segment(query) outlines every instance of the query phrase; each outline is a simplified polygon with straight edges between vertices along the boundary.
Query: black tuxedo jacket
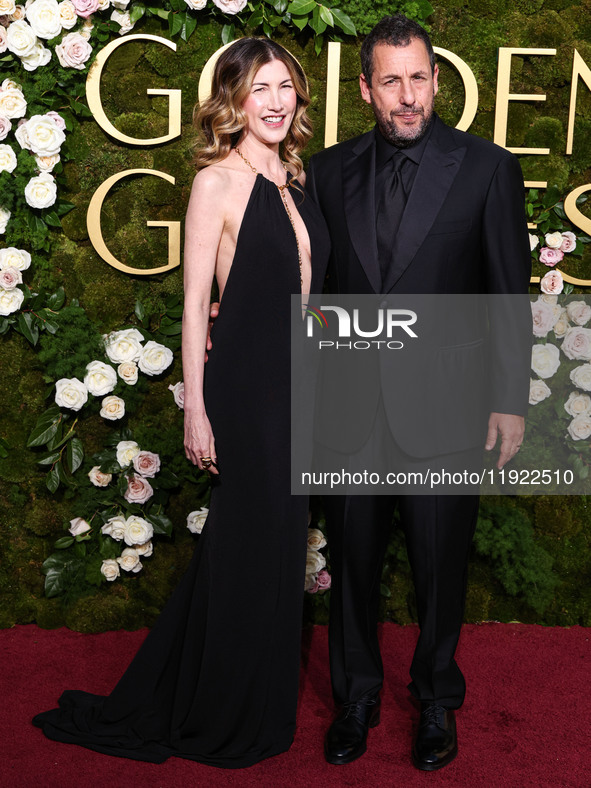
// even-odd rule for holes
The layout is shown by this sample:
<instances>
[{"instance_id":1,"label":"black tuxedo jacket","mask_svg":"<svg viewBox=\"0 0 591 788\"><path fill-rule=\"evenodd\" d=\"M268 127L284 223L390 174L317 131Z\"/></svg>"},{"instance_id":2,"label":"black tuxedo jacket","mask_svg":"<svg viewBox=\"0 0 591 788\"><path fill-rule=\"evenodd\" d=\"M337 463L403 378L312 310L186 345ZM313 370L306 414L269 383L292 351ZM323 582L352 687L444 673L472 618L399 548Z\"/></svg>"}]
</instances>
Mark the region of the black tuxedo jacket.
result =
<instances>
[{"instance_id":1,"label":"black tuxedo jacket","mask_svg":"<svg viewBox=\"0 0 591 788\"><path fill-rule=\"evenodd\" d=\"M305 186L322 211L330 230L332 249L328 270L326 293L459 294L527 294L531 268L531 256L525 215L523 179L517 157L495 144L447 126L437 116L406 203L383 282L377 253L375 190L375 130L329 148L311 157ZM379 355L386 413L394 437L405 452L421 458L474 447L484 437L488 412L525 414L529 387L529 351L523 350L523 341L512 351L513 337L531 337L531 312L527 309L494 311L480 321L480 329L464 337L442 330L425 362L440 372L430 403L447 399L436 396L461 372L468 379L483 375L485 343L492 341L488 356L493 359L481 408L474 409L472 394L463 402L459 386L452 402L431 408L430 425L418 442L414 425L426 415L423 381L412 381L399 361ZM347 414L354 426L341 440L337 432L320 439L341 451L357 451L370 434L380 387L368 384L365 400ZM319 403L319 423L334 409L334 392L328 392ZM370 362L359 359L357 374ZM467 418L474 422L465 430Z\"/></svg>"}]
</instances>

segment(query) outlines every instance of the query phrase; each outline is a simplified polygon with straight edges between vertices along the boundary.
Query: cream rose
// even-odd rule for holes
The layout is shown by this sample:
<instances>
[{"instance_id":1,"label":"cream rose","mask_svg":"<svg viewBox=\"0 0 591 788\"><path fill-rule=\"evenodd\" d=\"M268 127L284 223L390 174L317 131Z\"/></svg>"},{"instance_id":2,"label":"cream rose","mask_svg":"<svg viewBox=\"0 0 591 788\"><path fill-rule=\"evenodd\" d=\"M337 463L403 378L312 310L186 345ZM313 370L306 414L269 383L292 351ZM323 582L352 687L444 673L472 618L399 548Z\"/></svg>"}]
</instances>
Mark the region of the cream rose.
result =
<instances>
[{"instance_id":1,"label":"cream rose","mask_svg":"<svg viewBox=\"0 0 591 788\"><path fill-rule=\"evenodd\" d=\"M546 245L552 249L559 249L562 243L562 233L558 231L551 233L545 233L545 241Z\"/></svg>"},{"instance_id":2,"label":"cream rose","mask_svg":"<svg viewBox=\"0 0 591 788\"><path fill-rule=\"evenodd\" d=\"M148 501L153 496L153 489L148 481L142 476L134 474L127 478L127 489L123 496L128 503L134 503L142 505Z\"/></svg>"},{"instance_id":3,"label":"cream rose","mask_svg":"<svg viewBox=\"0 0 591 788\"><path fill-rule=\"evenodd\" d=\"M38 168L40 172L52 172L55 167L60 161L60 154L55 154L51 156L35 156L35 160Z\"/></svg>"},{"instance_id":4,"label":"cream rose","mask_svg":"<svg viewBox=\"0 0 591 788\"><path fill-rule=\"evenodd\" d=\"M106 487L111 482L112 478L112 473L105 473L100 470L100 466L95 466L89 471L88 476L92 484L97 487Z\"/></svg>"},{"instance_id":5,"label":"cream rose","mask_svg":"<svg viewBox=\"0 0 591 788\"><path fill-rule=\"evenodd\" d=\"M562 350L566 356L570 359L582 360L587 361L591 360L591 329L587 329L576 326L568 328L562 343Z\"/></svg>"},{"instance_id":6,"label":"cream rose","mask_svg":"<svg viewBox=\"0 0 591 788\"><path fill-rule=\"evenodd\" d=\"M11 216L11 212L5 209L0 206L0 235L6 232L8 222Z\"/></svg>"},{"instance_id":7,"label":"cream rose","mask_svg":"<svg viewBox=\"0 0 591 788\"><path fill-rule=\"evenodd\" d=\"M0 287L6 290L13 290L17 285L22 283L23 280L21 271L12 267L8 267L0 270Z\"/></svg>"},{"instance_id":8,"label":"cream rose","mask_svg":"<svg viewBox=\"0 0 591 788\"><path fill-rule=\"evenodd\" d=\"M568 432L573 440L587 440L591 435L591 415L587 414L579 415L572 419L572 420L568 426Z\"/></svg>"},{"instance_id":9,"label":"cream rose","mask_svg":"<svg viewBox=\"0 0 591 788\"><path fill-rule=\"evenodd\" d=\"M132 463L135 470L144 477L153 479L160 470L161 464L160 459L158 454L148 451L140 451L133 459Z\"/></svg>"},{"instance_id":10,"label":"cream rose","mask_svg":"<svg viewBox=\"0 0 591 788\"><path fill-rule=\"evenodd\" d=\"M200 10L204 9L207 3L207 0L184 0L188 7L194 10Z\"/></svg>"},{"instance_id":11,"label":"cream rose","mask_svg":"<svg viewBox=\"0 0 591 788\"><path fill-rule=\"evenodd\" d=\"M125 361L118 365L117 371L120 378L128 385L134 385L138 379L138 368L134 361Z\"/></svg>"},{"instance_id":12,"label":"cream rose","mask_svg":"<svg viewBox=\"0 0 591 788\"><path fill-rule=\"evenodd\" d=\"M16 0L0 0L0 15L4 16L5 15L9 15L13 14L16 8Z\"/></svg>"},{"instance_id":13,"label":"cream rose","mask_svg":"<svg viewBox=\"0 0 591 788\"><path fill-rule=\"evenodd\" d=\"M140 446L134 441L121 441L117 444L116 451L116 457L117 461L122 468L128 467L132 462L133 458L140 452Z\"/></svg>"},{"instance_id":14,"label":"cream rose","mask_svg":"<svg viewBox=\"0 0 591 788\"><path fill-rule=\"evenodd\" d=\"M25 250L18 249L14 247L8 247L0 250L0 269L2 270L6 268L15 268L20 271L27 270L31 264L31 256L29 252Z\"/></svg>"},{"instance_id":15,"label":"cream rose","mask_svg":"<svg viewBox=\"0 0 591 788\"><path fill-rule=\"evenodd\" d=\"M116 541L123 541L126 524L126 519L121 515L117 515L112 517L102 526L101 531L104 534L109 536Z\"/></svg>"},{"instance_id":16,"label":"cream rose","mask_svg":"<svg viewBox=\"0 0 591 788\"><path fill-rule=\"evenodd\" d=\"M91 530L91 526L81 517L78 517L70 520L70 528L68 529L72 536L78 536L83 534Z\"/></svg>"},{"instance_id":17,"label":"cream rose","mask_svg":"<svg viewBox=\"0 0 591 788\"><path fill-rule=\"evenodd\" d=\"M27 108L27 103L20 87L10 80L4 80L0 88L0 114L9 119L24 118Z\"/></svg>"},{"instance_id":18,"label":"cream rose","mask_svg":"<svg viewBox=\"0 0 591 788\"><path fill-rule=\"evenodd\" d=\"M587 394L582 394L582 393L572 391L564 405L565 411L570 415L574 417L591 413L591 397Z\"/></svg>"},{"instance_id":19,"label":"cream rose","mask_svg":"<svg viewBox=\"0 0 591 788\"><path fill-rule=\"evenodd\" d=\"M558 304L558 295L539 294L538 300L556 307Z\"/></svg>"},{"instance_id":20,"label":"cream rose","mask_svg":"<svg viewBox=\"0 0 591 788\"><path fill-rule=\"evenodd\" d=\"M113 581L120 576L120 572L119 565L117 561L113 559L103 560L101 567L101 572L107 581Z\"/></svg>"},{"instance_id":21,"label":"cream rose","mask_svg":"<svg viewBox=\"0 0 591 788\"><path fill-rule=\"evenodd\" d=\"M569 326L568 316L565 308L561 308L558 317L553 327L553 330L557 338L563 338Z\"/></svg>"},{"instance_id":22,"label":"cream rose","mask_svg":"<svg viewBox=\"0 0 591 788\"><path fill-rule=\"evenodd\" d=\"M111 0L99 0L99 11L103 11L108 10L108 9L111 5Z\"/></svg>"},{"instance_id":23,"label":"cream rose","mask_svg":"<svg viewBox=\"0 0 591 788\"><path fill-rule=\"evenodd\" d=\"M22 290L18 289L10 289L0 288L0 316L7 316L17 311L22 305L24 298L24 294Z\"/></svg>"},{"instance_id":24,"label":"cream rose","mask_svg":"<svg viewBox=\"0 0 591 788\"><path fill-rule=\"evenodd\" d=\"M323 533L321 530L314 528L308 528L308 534L307 543L309 549L319 550L325 547L327 543Z\"/></svg>"},{"instance_id":25,"label":"cream rose","mask_svg":"<svg viewBox=\"0 0 591 788\"><path fill-rule=\"evenodd\" d=\"M213 0L214 4L221 10L225 13L233 15L238 13L244 9L247 4L247 0Z\"/></svg>"},{"instance_id":26,"label":"cream rose","mask_svg":"<svg viewBox=\"0 0 591 788\"><path fill-rule=\"evenodd\" d=\"M560 353L558 347L549 343L545 344L537 344L532 347L532 354L531 369L541 378L546 379L555 374L560 365Z\"/></svg>"},{"instance_id":27,"label":"cream rose","mask_svg":"<svg viewBox=\"0 0 591 788\"><path fill-rule=\"evenodd\" d=\"M579 326L585 325L591 318L591 307L586 302L581 300L582 301L572 301L567 305L566 309L569 320Z\"/></svg>"},{"instance_id":28,"label":"cream rose","mask_svg":"<svg viewBox=\"0 0 591 788\"><path fill-rule=\"evenodd\" d=\"M326 560L323 554L315 550L308 550L306 560L306 574L317 574L320 570L324 568L326 564Z\"/></svg>"},{"instance_id":29,"label":"cream rose","mask_svg":"<svg viewBox=\"0 0 591 788\"><path fill-rule=\"evenodd\" d=\"M26 147L35 154L41 156L52 156L59 153L61 147L65 141L65 136L64 132L58 125L53 117L49 115L33 115L26 123L19 127L19 143L22 147Z\"/></svg>"},{"instance_id":30,"label":"cream rose","mask_svg":"<svg viewBox=\"0 0 591 788\"><path fill-rule=\"evenodd\" d=\"M571 253L576 247L577 240L575 234L569 231L562 233L562 241L560 249L563 253Z\"/></svg>"},{"instance_id":31,"label":"cream rose","mask_svg":"<svg viewBox=\"0 0 591 788\"><path fill-rule=\"evenodd\" d=\"M130 13L126 11L122 11L114 10L111 15L110 19L120 25L119 35L123 35L129 32L133 29L135 23L132 23Z\"/></svg>"},{"instance_id":32,"label":"cream rose","mask_svg":"<svg viewBox=\"0 0 591 788\"><path fill-rule=\"evenodd\" d=\"M534 252L534 250L537 246L539 242L539 240L537 236L530 233L529 232L530 251Z\"/></svg>"},{"instance_id":33,"label":"cream rose","mask_svg":"<svg viewBox=\"0 0 591 788\"><path fill-rule=\"evenodd\" d=\"M163 345L153 341L149 341L142 349L138 363L139 369L146 374L151 376L158 375L164 371L173 362L173 354L171 350Z\"/></svg>"},{"instance_id":34,"label":"cream rose","mask_svg":"<svg viewBox=\"0 0 591 788\"><path fill-rule=\"evenodd\" d=\"M586 391L591 391L591 364L584 364L570 371L570 379L577 387Z\"/></svg>"},{"instance_id":35,"label":"cream rose","mask_svg":"<svg viewBox=\"0 0 591 788\"><path fill-rule=\"evenodd\" d=\"M84 382L92 396L103 396L111 392L115 387L117 383L117 375L112 366L100 361L96 360L89 363L86 368L86 373Z\"/></svg>"},{"instance_id":36,"label":"cream rose","mask_svg":"<svg viewBox=\"0 0 591 788\"><path fill-rule=\"evenodd\" d=\"M85 65L92 55L92 48L84 36L77 32L73 32L66 35L55 48L56 54L61 65L65 68L69 67L81 70L85 68Z\"/></svg>"},{"instance_id":37,"label":"cream rose","mask_svg":"<svg viewBox=\"0 0 591 788\"><path fill-rule=\"evenodd\" d=\"M187 528L192 533L201 534L207 518L209 510L208 508L203 507L198 510L189 513L187 517Z\"/></svg>"},{"instance_id":38,"label":"cream rose","mask_svg":"<svg viewBox=\"0 0 591 788\"><path fill-rule=\"evenodd\" d=\"M138 555L145 557L150 557L153 553L153 545L151 541L148 541L143 544L137 544L133 547L138 553Z\"/></svg>"},{"instance_id":39,"label":"cream rose","mask_svg":"<svg viewBox=\"0 0 591 788\"><path fill-rule=\"evenodd\" d=\"M530 379L529 405L535 405L542 401L551 395L551 390L544 381L538 380Z\"/></svg>"},{"instance_id":40,"label":"cream rose","mask_svg":"<svg viewBox=\"0 0 591 788\"><path fill-rule=\"evenodd\" d=\"M173 394L174 400L176 405L182 410L184 409L184 382L180 381L173 385L169 385L168 388Z\"/></svg>"},{"instance_id":41,"label":"cream rose","mask_svg":"<svg viewBox=\"0 0 591 788\"><path fill-rule=\"evenodd\" d=\"M543 293L552 295L561 293L564 286L564 282L562 276L559 271L550 271L542 277L540 284L540 288Z\"/></svg>"},{"instance_id":42,"label":"cream rose","mask_svg":"<svg viewBox=\"0 0 591 788\"><path fill-rule=\"evenodd\" d=\"M48 40L54 38L61 33L62 28L60 12L57 0L37 0L26 7L26 17L34 32L38 37Z\"/></svg>"},{"instance_id":43,"label":"cream rose","mask_svg":"<svg viewBox=\"0 0 591 788\"><path fill-rule=\"evenodd\" d=\"M100 416L108 420L117 420L122 418L125 414L125 403L123 399L115 395L111 395L103 398L101 405Z\"/></svg>"},{"instance_id":44,"label":"cream rose","mask_svg":"<svg viewBox=\"0 0 591 788\"><path fill-rule=\"evenodd\" d=\"M23 58L33 54L37 43L37 38L31 26L24 20L19 20L10 24L7 30L7 49L22 59ZM22 115L17 116L22 118Z\"/></svg>"},{"instance_id":45,"label":"cream rose","mask_svg":"<svg viewBox=\"0 0 591 788\"><path fill-rule=\"evenodd\" d=\"M74 4L69 0L64 0L58 4L62 29L70 30L77 24L78 18Z\"/></svg>"},{"instance_id":46,"label":"cream rose","mask_svg":"<svg viewBox=\"0 0 591 788\"><path fill-rule=\"evenodd\" d=\"M20 4L16 4L15 10L11 13L9 17L10 21L17 21L21 19L25 19L26 14L26 10L24 5ZM26 5L28 5L34 0L26 0Z\"/></svg>"},{"instance_id":47,"label":"cream rose","mask_svg":"<svg viewBox=\"0 0 591 788\"><path fill-rule=\"evenodd\" d=\"M88 400L88 390L84 383L76 378L69 379L63 378L56 382L55 402L60 407L64 407L76 411L80 410Z\"/></svg>"},{"instance_id":48,"label":"cream rose","mask_svg":"<svg viewBox=\"0 0 591 788\"><path fill-rule=\"evenodd\" d=\"M5 115L0 115L0 140L5 140L12 128L12 125L9 119ZM1 30L4 28L0 28L0 32ZM0 51L1 54L1 48Z\"/></svg>"},{"instance_id":49,"label":"cream rose","mask_svg":"<svg viewBox=\"0 0 591 788\"><path fill-rule=\"evenodd\" d=\"M41 209L49 207L55 203L57 196L57 188L53 176L48 173L43 173L32 178L25 188L25 200L32 208Z\"/></svg>"},{"instance_id":50,"label":"cream rose","mask_svg":"<svg viewBox=\"0 0 591 788\"><path fill-rule=\"evenodd\" d=\"M304 586L304 591L311 593L316 593L318 589L317 580L317 574L315 572L305 575Z\"/></svg>"},{"instance_id":51,"label":"cream rose","mask_svg":"<svg viewBox=\"0 0 591 788\"><path fill-rule=\"evenodd\" d=\"M0 144L0 172L5 171L12 173L17 165L17 158L12 147L6 144Z\"/></svg>"},{"instance_id":52,"label":"cream rose","mask_svg":"<svg viewBox=\"0 0 591 788\"><path fill-rule=\"evenodd\" d=\"M125 523L124 539L125 543L131 546L140 545L144 544L153 537L153 526L146 519L133 515L128 517Z\"/></svg>"},{"instance_id":53,"label":"cream rose","mask_svg":"<svg viewBox=\"0 0 591 788\"><path fill-rule=\"evenodd\" d=\"M128 361L137 361L140 357L142 350L142 343L144 338L140 331L136 329L123 329L125 330L115 331L103 337L105 345L105 351L107 356L111 362L119 364Z\"/></svg>"},{"instance_id":54,"label":"cream rose","mask_svg":"<svg viewBox=\"0 0 591 788\"><path fill-rule=\"evenodd\" d=\"M90 41L92 31L94 28L91 17L84 20L82 27L79 31L80 35L87 41Z\"/></svg>"},{"instance_id":55,"label":"cream rose","mask_svg":"<svg viewBox=\"0 0 591 788\"><path fill-rule=\"evenodd\" d=\"M121 568L126 571L130 571L136 573L142 569L142 565L140 561L138 552L132 548L125 548L120 557L116 559Z\"/></svg>"},{"instance_id":56,"label":"cream rose","mask_svg":"<svg viewBox=\"0 0 591 788\"><path fill-rule=\"evenodd\" d=\"M533 334L537 337L545 337L553 326L556 318L553 306L539 300L530 304L531 305L533 328Z\"/></svg>"},{"instance_id":57,"label":"cream rose","mask_svg":"<svg viewBox=\"0 0 591 788\"><path fill-rule=\"evenodd\" d=\"M117 9L121 10L125 10L129 4L130 0L112 0L112 6Z\"/></svg>"},{"instance_id":58,"label":"cream rose","mask_svg":"<svg viewBox=\"0 0 591 788\"><path fill-rule=\"evenodd\" d=\"M7 35L6 28L0 25L0 54L4 53L8 49L7 42Z\"/></svg>"},{"instance_id":59,"label":"cream rose","mask_svg":"<svg viewBox=\"0 0 591 788\"><path fill-rule=\"evenodd\" d=\"M76 10L77 16L85 18L96 12L99 8L99 0L71 0Z\"/></svg>"}]
</instances>

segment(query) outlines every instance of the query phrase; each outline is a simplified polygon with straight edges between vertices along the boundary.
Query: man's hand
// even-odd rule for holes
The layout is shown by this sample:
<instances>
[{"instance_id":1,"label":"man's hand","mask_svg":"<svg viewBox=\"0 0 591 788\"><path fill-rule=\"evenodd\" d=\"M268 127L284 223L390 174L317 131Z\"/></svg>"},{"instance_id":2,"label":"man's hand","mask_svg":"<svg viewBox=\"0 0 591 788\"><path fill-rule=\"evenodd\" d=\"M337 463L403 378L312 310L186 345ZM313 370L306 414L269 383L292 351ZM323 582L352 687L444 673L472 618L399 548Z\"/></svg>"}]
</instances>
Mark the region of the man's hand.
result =
<instances>
[{"instance_id":1,"label":"man's hand","mask_svg":"<svg viewBox=\"0 0 591 788\"><path fill-rule=\"evenodd\" d=\"M485 449L489 451L495 447L498 433L500 433L501 441L499 458L497 464L497 468L500 469L517 453L523 441L525 426L524 421L524 417L515 415L492 412L489 417L487 439L486 437Z\"/></svg>"},{"instance_id":2,"label":"man's hand","mask_svg":"<svg viewBox=\"0 0 591 788\"><path fill-rule=\"evenodd\" d=\"M215 319L218 315L220 306L219 302L214 302L210 304L210 309L206 343L205 362L207 362L208 358L208 353L213 347L211 340L211 330Z\"/></svg>"}]
</instances>

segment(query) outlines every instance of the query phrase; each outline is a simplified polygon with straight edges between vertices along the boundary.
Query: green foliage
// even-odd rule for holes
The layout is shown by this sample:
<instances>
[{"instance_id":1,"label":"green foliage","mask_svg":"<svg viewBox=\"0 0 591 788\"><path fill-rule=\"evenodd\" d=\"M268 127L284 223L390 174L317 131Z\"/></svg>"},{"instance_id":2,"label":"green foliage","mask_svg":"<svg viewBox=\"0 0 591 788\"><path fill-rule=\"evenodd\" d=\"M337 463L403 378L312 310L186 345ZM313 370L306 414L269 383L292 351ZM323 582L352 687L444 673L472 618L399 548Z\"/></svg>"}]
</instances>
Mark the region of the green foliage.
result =
<instances>
[{"instance_id":1,"label":"green foliage","mask_svg":"<svg viewBox=\"0 0 591 788\"><path fill-rule=\"evenodd\" d=\"M102 338L95 324L91 322L85 311L77 302L73 302L61 310L55 319L58 329L55 335L45 335L41 337L40 348L37 358L49 380L54 381L63 378L75 378L83 379L87 364L94 359L102 359L104 355L104 347Z\"/></svg>"},{"instance_id":2,"label":"green foliage","mask_svg":"<svg viewBox=\"0 0 591 788\"><path fill-rule=\"evenodd\" d=\"M427 19L432 15L434 10L428 0L397 0L393 3L389 0L347 0L345 7L351 18L359 34L367 34L383 16L401 13L423 25L427 30L431 29L426 23Z\"/></svg>"}]
</instances>

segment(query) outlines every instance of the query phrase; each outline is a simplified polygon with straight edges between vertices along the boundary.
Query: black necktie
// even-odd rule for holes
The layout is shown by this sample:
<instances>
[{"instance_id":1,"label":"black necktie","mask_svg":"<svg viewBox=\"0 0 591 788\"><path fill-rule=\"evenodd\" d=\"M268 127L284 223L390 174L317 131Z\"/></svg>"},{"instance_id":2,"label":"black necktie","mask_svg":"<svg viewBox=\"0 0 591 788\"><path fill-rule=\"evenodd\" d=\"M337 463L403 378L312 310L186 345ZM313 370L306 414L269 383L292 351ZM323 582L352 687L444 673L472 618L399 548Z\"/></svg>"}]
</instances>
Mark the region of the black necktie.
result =
<instances>
[{"instance_id":1,"label":"black necktie","mask_svg":"<svg viewBox=\"0 0 591 788\"><path fill-rule=\"evenodd\" d=\"M378 255L383 280L390 265L393 243L402 217L406 202L406 195L402 179L401 170L408 158L401 151L396 151L390 160L385 166L385 175L380 196L378 201L376 223Z\"/></svg>"}]
</instances>

